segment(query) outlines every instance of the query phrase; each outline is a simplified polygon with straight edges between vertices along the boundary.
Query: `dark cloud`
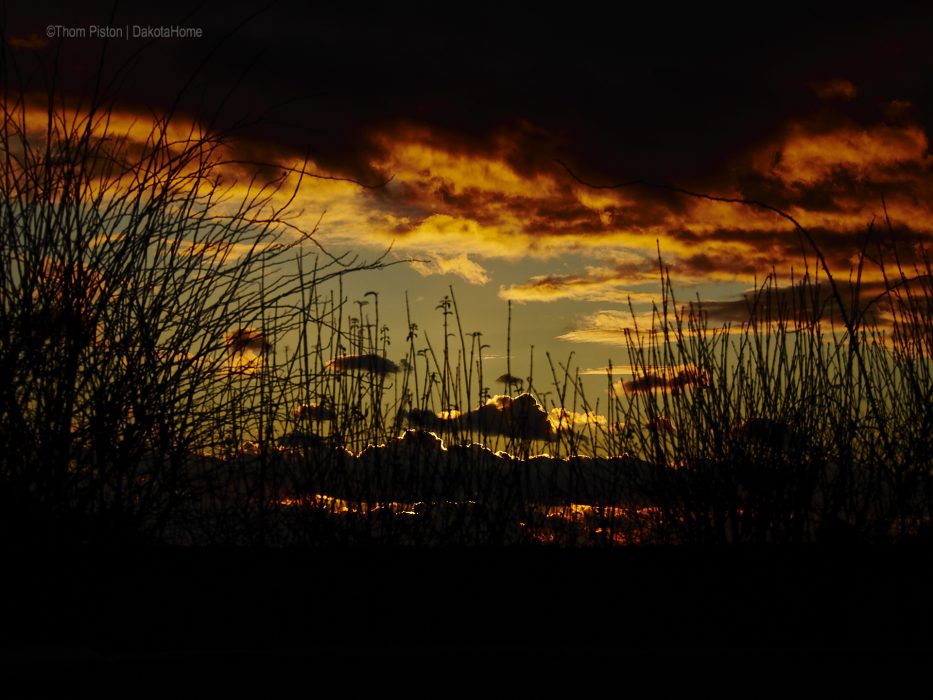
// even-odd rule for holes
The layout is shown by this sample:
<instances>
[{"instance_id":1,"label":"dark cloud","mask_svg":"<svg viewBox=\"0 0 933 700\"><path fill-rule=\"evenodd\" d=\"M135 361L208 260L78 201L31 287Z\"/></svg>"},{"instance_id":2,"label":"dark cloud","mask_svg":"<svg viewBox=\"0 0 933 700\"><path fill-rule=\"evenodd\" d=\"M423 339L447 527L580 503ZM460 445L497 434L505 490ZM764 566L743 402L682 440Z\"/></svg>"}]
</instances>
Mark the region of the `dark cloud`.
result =
<instances>
[{"instance_id":1,"label":"dark cloud","mask_svg":"<svg viewBox=\"0 0 933 700\"><path fill-rule=\"evenodd\" d=\"M810 84L820 99L826 100L843 99L851 99L857 96L858 90L856 86L851 82L847 80L838 78L825 81L817 82Z\"/></svg>"},{"instance_id":2,"label":"dark cloud","mask_svg":"<svg viewBox=\"0 0 933 700\"><path fill-rule=\"evenodd\" d=\"M667 388L667 379L663 376L658 375L651 373L646 374L646 375L629 380L622 383L623 389L628 392L646 392L661 388Z\"/></svg>"},{"instance_id":3,"label":"dark cloud","mask_svg":"<svg viewBox=\"0 0 933 700\"><path fill-rule=\"evenodd\" d=\"M482 406L466 413L456 413L446 416L439 416L430 411L422 410L413 410L408 415L408 420L411 425L428 430L446 431L475 431L488 435L498 435L521 440L548 440L552 435L552 429L548 414L532 395L523 393L515 397L505 395L495 396Z\"/></svg>"},{"instance_id":4,"label":"dark cloud","mask_svg":"<svg viewBox=\"0 0 933 700\"><path fill-rule=\"evenodd\" d=\"M699 253L683 259L677 267L684 269L693 274L699 274L710 273L726 269L731 269L734 271L746 274L754 274L756 266L748 264L746 261L736 260L734 257L727 260L720 256L713 256L703 253Z\"/></svg>"},{"instance_id":5,"label":"dark cloud","mask_svg":"<svg viewBox=\"0 0 933 700\"><path fill-rule=\"evenodd\" d=\"M333 371L339 373L355 371L368 373L376 375L386 375L395 373L399 371L399 367L396 363L381 356L372 354L338 356L329 362L328 367Z\"/></svg>"},{"instance_id":6,"label":"dark cloud","mask_svg":"<svg viewBox=\"0 0 933 700\"><path fill-rule=\"evenodd\" d=\"M884 15L847 8L846 13L810 11L804 23L791 12L752 24L732 13L590 8L528 11L499 4L475 5L451 18L428 5L358 9L275 3L262 7L208 1L192 9L189 3L165 2L156 7L118 6L113 24L178 24L204 27L205 39L158 41L140 53L143 42L111 42L108 51L119 99L141 108L166 108L191 77L180 108L204 120L229 124L259 119L243 133L274 151L310 155L322 167L358 178L377 178L371 167L384 147L372 135L415 122L433 129L449 147L465 153L486 153L504 132L514 146L503 157L519 173L541 172L557 156L592 178L660 178L713 185L711 171L765 139L777 136L796 115L811 113L829 94L846 96L841 104L855 120L872 119L878 99L910 101L923 122L932 112L927 77L933 61L929 51L930 11L919 9ZM113 3L18 7L8 12L9 45L36 53L39 42L22 40L43 33L47 25L109 24ZM65 40L59 69L71 91L91 90L102 42ZM117 70L131 60L132 74Z\"/></svg>"},{"instance_id":7,"label":"dark cloud","mask_svg":"<svg viewBox=\"0 0 933 700\"><path fill-rule=\"evenodd\" d=\"M769 281L759 289L746 292L740 299L702 302L699 307L707 319L714 323L747 323L753 320L760 323L769 323L781 321L808 323L823 320L843 321L836 293L841 302L846 318L854 318L853 312L858 312L865 322L877 323L885 319L891 303L885 298L886 287L884 281L865 281L857 287L851 282L846 280L835 281L836 291L826 282L816 282L810 279L792 286L778 287Z\"/></svg>"},{"instance_id":8,"label":"dark cloud","mask_svg":"<svg viewBox=\"0 0 933 700\"><path fill-rule=\"evenodd\" d=\"M750 282L775 269L786 273L813 252L789 222L769 211L701 200L670 189L639 185L610 190L587 187L565 170L596 186L637 179L766 202L790 213L804 225L834 271L847 271L871 220L880 221L884 203L903 237L933 239L933 179L928 134L933 133L933 103L928 78L933 66L933 10L913 9L895 13L810 11L804 24L791 14L752 24L730 13L591 8L528 11L496 5L473 6L451 21L432 6L355 10L275 3L259 8L210 0L197 6L168 1L156 8L93 3L76 6L24 6L10 12L6 39L25 87L41 99L53 74L66 102L85 101L100 84L103 103L131 115L175 114L213 130L226 129L238 140L230 158L248 163L309 161L322 173L386 186L300 201L305 211L327 208L337 238L354 228L353 245L395 244L394 250L418 257L420 274L449 274L453 268L478 285L490 281L481 258L557 257L572 251L601 261L585 271L542 275L502 291L511 299L625 301L636 284L652 277L656 245L677 279ZM47 25L87 26L93 23L123 26L176 24L203 28L204 39L109 42L100 82L102 40L40 40ZM606 259L622 250L640 252L645 271L627 269ZM279 168L265 168L264 179L279 176Z\"/></svg>"},{"instance_id":9,"label":"dark cloud","mask_svg":"<svg viewBox=\"0 0 933 700\"><path fill-rule=\"evenodd\" d=\"M645 393L653 391L669 391L675 395L681 394L687 387L698 388L704 388L710 385L711 377L709 371L693 368L686 368L678 371L660 372L647 372L630 380L623 381L617 386L616 393Z\"/></svg>"},{"instance_id":10,"label":"dark cloud","mask_svg":"<svg viewBox=\"0 0 933 700\"><path fill-rule=\"evenodd\" d=\"M299 421L307 422L335 420L337 416L333 407L316 403L300 404L293 409L293 416Z\"/></svg>"},{"instance_id":11,"label":"dark cloud","mask_svg":"<svg viewBox=\"0 0 933 700\"><path fill-rule=\"evenodd\" d=\"M496 378L495 382L499 384L506 384L510 386L515 386L520 388L523 385L524 381L522 378L512 375L508 373L504 373Z\"/></svg>"},{"instance_id":12,"label":"dark cloud","mask_svg":"<svg viewBox=\"0 0 933 700\"><path fill-rule=\"evenodd\" d=\"M248 328L239 328L226 333L225 342L230 353L241 355L248 352L257 354L261 354L266 352L272 348L272 344L264 333L256 329Z\"/></svg>"}]
</instances>

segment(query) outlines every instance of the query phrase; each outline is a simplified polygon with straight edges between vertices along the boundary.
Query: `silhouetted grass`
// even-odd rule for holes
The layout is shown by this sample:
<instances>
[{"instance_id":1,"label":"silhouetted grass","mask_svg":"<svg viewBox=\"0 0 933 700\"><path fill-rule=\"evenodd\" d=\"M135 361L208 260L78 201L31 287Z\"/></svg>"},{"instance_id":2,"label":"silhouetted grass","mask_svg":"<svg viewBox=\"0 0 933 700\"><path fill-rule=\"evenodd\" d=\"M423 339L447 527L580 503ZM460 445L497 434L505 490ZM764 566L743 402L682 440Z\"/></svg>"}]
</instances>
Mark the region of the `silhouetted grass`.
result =
<instances>
[{"instance_id":1,"label":"silhouetted grass","mask_svg":"<svg viewBox=\"0 0 933 700\"><path fill-rule=\"evenodd\" d=\"M395 345L380 317L378 292L351 301L343 292L342 275L384 266L329 254L290 215L295 173L226 184L225 135L178 130L169 115L144 136L114 127L106 104L76 112L7 98L0 127L0 412L0 535L7 543L49 546L161 543L293 545L390 543L418 545L552 543L572 546L647 543L796 543L849 540L886 542L928 533L933 502L931 432L933 275L926 250L894 245L893 227L864 244L851 278L841 284L823 264L782 286L773 274L747 295L747 313L730 325L712 325L702 304L678 304L669 273L660 265L661 300L646 328L634 310L624 349L634 377L619 383L609 370L609 396L590 401L575 365L546 357L545 379L536 376L533 347L526 377L516 377L509 331L506 374L491 380L481 331L466 331L453 289L437 304L441 337L409 318L404 344ZM867 265L877 277L870 296L861 282Z\"/></svg>"},{"instance_id":2,"label":"silhouetted grass","mask_svg":"<svg viewBox=\"0 0 933 700\"><path fill-rule=\"evenodd\" d=\"M295 173L229 182L224 135L181 128L168 115L143 134L115 124L106 103L72 110L53 102L38 104L5 94L0 129L0 214L3 230L0 248L0 406L4 421L0 443L0 528L6 541L59 545L66 542L157 541L178 528L177 513L194 498L211 505L246 487L221 467L205 472L207 459L235 455L245 440L270 445L284 390L274 339L307 318L308 308L295 305L319 285L350 271L382 266L329 255L315 246L314 231L302 231L286 212ZM263 518L266 459L264 449L258 490L247 493ZM314 279L304 279L302 268L313 263Z\"/></svg>"}]
</instances>

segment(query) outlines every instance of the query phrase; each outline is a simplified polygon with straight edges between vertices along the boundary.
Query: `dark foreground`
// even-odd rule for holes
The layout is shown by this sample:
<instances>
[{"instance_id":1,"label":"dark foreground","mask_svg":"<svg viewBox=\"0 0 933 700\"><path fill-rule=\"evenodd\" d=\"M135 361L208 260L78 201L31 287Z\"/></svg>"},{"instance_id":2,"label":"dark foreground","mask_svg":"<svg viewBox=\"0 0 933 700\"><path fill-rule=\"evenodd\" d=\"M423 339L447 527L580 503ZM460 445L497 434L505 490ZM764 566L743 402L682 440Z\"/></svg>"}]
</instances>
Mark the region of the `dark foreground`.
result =
<instances>
[{"instance_id":1,"label":"dark foreground","mask_svg":"<svg viewBox=\"0 0 933 700\"><path fill-rule=\"evenodd\" d=\"M4 664L15 669L95 670L278 657L320 663L348 652L363 657L401 655L411 658L469 651L495 655L573 651L658 651L692 649L912 652L933 648L933 551L929 547L907 546L870 549L714 550L639 548L593 551L547 549L381 550L330 551L157 549L129 554L85 552L53 557L7 553L4 569L2 651Z\"/></svg>"}]
</instances>

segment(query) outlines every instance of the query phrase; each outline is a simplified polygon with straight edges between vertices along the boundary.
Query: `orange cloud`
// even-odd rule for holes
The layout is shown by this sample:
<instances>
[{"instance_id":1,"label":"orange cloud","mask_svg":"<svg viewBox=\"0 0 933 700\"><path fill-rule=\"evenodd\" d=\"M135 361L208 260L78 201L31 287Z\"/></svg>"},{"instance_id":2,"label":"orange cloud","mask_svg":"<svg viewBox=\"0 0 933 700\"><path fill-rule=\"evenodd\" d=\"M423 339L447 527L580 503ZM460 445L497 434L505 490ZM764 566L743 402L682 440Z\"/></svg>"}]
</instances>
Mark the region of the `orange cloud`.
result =
<instances>
[{"instance_id":1,"label":"orange cloud","mask_svg":"<svg viewBox=\"0 0 933 700\"><path fill-rule=\"evenodd\" d=\"M419 190L442 198L469 192L489 192L501 197L519 197L548 198L558 191L556 176L549 174L522 175L506 161L506 157L513 147L505 137L490 146L489 154L471 153L456 150L443 143L442 138L424 129L407 129L391 135L385 134L377 136L375 140L385 154L384 158L374 160L371 165L379 170L391 173L401 182L417 183Z\"/></svg>"},{"instance_id":2,"label":"orange cloud","mask_svg":"<svg viewBox=\"0 0 933 700\"><path fill-rule=\"evenodd\" d=\"M252 178L254 167L236 157L238 144L224 145L212 170L233 202L246 196L271 212L295 194L293 223L325 245L371 246L421 260L411 265L421 275L455 275L474 285L491 281L484 260L552 259L573 254L596 261L577 272L541 275L500 288L500 297L520 301L580 300L619 303L653 301L636 285L657 281L655 262L658 246L677 283L751 282L774 269L783 275L801 264L802 240L790 224L768 210L731 203L690 198L648 188L603 190L586 187L549 162L536 164L521 158L520 139L504 134L481 146L463 144L442 133L412 127L381 132L373 136L377 154L369 165L394 178L387 186L369 190L319 168L315 162L286 161L281 170L267 169L268 184ZM811 126L802 121L788 127L779 141L761 144L728 166L739 175L724 189L719 185L717 195L758 199L781 207L808 228L836 272L847 272L869 221L881 221L881 192L892 220L914 241L933 239L933 182L927 134L901 114L900 121L870 125ZM179 146L205 136L194 123L179 120L168 125L128 112L117 112L93 128L140 146L157 130L165 127L167 140ZM180 252L235 258L241 250L210 250L210 245L186 241ZM813 89L844 97L858 91L844 81L830 81ZM47 115L37 104L26 108L30 128L42 133Z\"/></svg>"},{"instance_id":3,"label":"orange cloud","mask_svg":"<svg viewBox=\"0 0 933 700\"><path fill-rule=\"evenodd\" d=\"M150 113L140 113L124 110L99 110L92 115L86 110L67 105L55 105L51 113L45 97L41 96L27 96L23 104L4 105L3 110L9 128L17 129L22 125L33 149L45 143L51 131L52 145L67 136L74 146L87 132L93 138L139 145L150 144L160 140L168 147L176 152L186 144L207 139L208 135L195 121L176 115L169 121L156 118ZM93 153L94 141L86 148Z\"/></svg>"},{"instance_id":4,"label":"orange cloud","mask_svg":"<svg viewBox=\"0 0 933 700\"><path fill-rule=\"evenodd\" d=\"M562 176L559 170L525 171L510 164L516 147L503 137L482 152L449 142L426 130L409 130L377 138L385 154L373 164L396 177L384 193L370 195L375 205L367 229L370 242L393 240L396 251L433 260L414 265L421 274L456 274L476 284L488 281L482 259L553 258L571 253L610 261L622 257L645 261L644 270L618 264L588 265L579 273L543 275L501 288L499 296L518 301L566 299L627 302L633 284L657 280L653 263L658 245L678 282L744 281L749 283L774 269L784 273L801 266L801 239L790 224L770 211L731 203L679 197L644 189L595 190ZM856 187L834 186L819 197L813 193L843 176L857 183L869 180L897 185L886 192L889 213L910 229L933 234L933 210L915 192L933 190L928 180L927 138L919 127L881 125L871 128L842 127L818 132L795 125L778 146L767 145L751 155L752 169L761 182L771 183L775 202L811 230L837 271L846 271L867 224L879 214L881 200ZM732 197L752 196L769 201L768 193L743 192L744 183L736 181L735 190L720 193ZM840 93L851 92L843 83L829 86Z\"/></svg>"},{"instance_id":5,"label":"orange cloud","mask_svg":"<svg viewBox=\"0 0 933 700\"><path fill-rule=\"evenodd\" d=\"M269 209L282 204L294 191L298 216L291 221L326 244L392 248L399 254L423 260L412 265L421 275L455 275L475 285L490 282L483 260L535 258L546 260L572 253L606 262L569 274L542 275L501 288L500 297L521 301L568 299L625 303L630 295L640 302L650 299L631 285L656 280L655 261L657 245L678 282L751 281L774 268L783 273L800 263L801 240L790 225L771 212L730 203L686 198L643 189L597 190L583 186L555 168L540 172L511 164L516 146L503 137L481 152L453 144L423 129L377 136L383 155L372 164L395 178L386 187L368 190L320 169L314 162L287 161L274 187L265 191L250 178L250 167L231 155L215 168L227 195L236 199L251 193L266 196ZM763 146L749 158L760 190L743 191L747 184L740 181L729 195L774 201L810 228L837 270L846 270L868 221L879 215L880 201L864 189L865 183L885 183L888 212L897 223L926 238L933 234L933 184L930 180L927 136L917 126L842 127L817 133L798 125L779 144ZM132 142L143 142L155 124L129 113L112 115L107 128L121 130ZM202 135L193 124L170 125L169 137L179 142ZM239 251L209 251L206 245L191 243L182 252L236 257ZM312 172L331 179L311 178L301 172Z\"/></svg>"},{"instance_id":6,"label":"orange cloud","mask_svg":"<svg viewBox=\"0 0 933 700\"><path fill-rule=\"evenodd\" d=\"M928 152L929 144L926 134L918 126L912 125L902 127L880 124L869 128L844 127L824 133L810 133L800 126L794 127L780 148L779 156L770 156L778 161L767 171L789 185L810 185L833 180L841 171L858 179L870 179L876 182L895 182L903 179L905 166L929 167L932 161Z\"/></svg>"}]
</instances>

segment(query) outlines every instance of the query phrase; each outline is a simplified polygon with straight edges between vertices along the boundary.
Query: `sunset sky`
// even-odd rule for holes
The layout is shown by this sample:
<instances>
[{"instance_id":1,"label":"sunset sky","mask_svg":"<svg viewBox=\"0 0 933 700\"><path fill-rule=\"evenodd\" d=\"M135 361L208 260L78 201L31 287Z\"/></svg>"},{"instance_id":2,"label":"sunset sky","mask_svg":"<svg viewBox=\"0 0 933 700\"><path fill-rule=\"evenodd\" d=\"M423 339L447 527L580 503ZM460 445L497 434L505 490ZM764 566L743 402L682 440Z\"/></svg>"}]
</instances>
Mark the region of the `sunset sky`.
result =
<instances>
[{"instance_id":1,"label":"sunset sky","mask_svg":"<svg viewBox=\"0 0 933 700\"><path fill-rule=\"evenodd\" d=\"M333 252L352 248L370 259L391 246L389 260L418 260L346 280L353 299L375 289L401 355L405 331L404 292L409 294L414 320L431 332L440 325L436 305L452 284L468 331L483 330L493 356L505 357L506 300L513 301L513 351L519 376L526 374L529 344L542 361L545 349L563 361L572 350L584 370L625 363L621 330L632 323L628 300L639 315L659 299L657 248L669 267L680 299L709 301L712 321L741 320L745 292L774 269L784 285L803 268L801 240L789 222L766 210L682 196L667 189L634 185L610 190L587 187L643 180L721 197L759 200L786 211L810 231L834 271L846 276L870 221L879 239L888 236L883 200L898 241L914 244L933 237L933 165L929 141L933 119L933 11L894 13L847 10L845 16L792 12L764 20L721 14L629 11L579 5L557 11L531 6L472 5L442 16L431 3L408 9L309 9L283 2L252 9L232 3L205 2L190 10L186 2L146 8L109 4L7 6L4 32L22 82L38 97L48 88L47 76L57 75L56 88L75 104L92 93L106 42L93 38L47 38L47 27L174 25L203 28L202 39L117 39L107 43L103 74L120 118L146 125L177 101L177 120L209 130L233 129L236 159L301 168L332 178L306 181L294 202L308 230L322 217L318 237ZM868 287L881 281L866 269Z\"/></svg>"}]
</instances>

